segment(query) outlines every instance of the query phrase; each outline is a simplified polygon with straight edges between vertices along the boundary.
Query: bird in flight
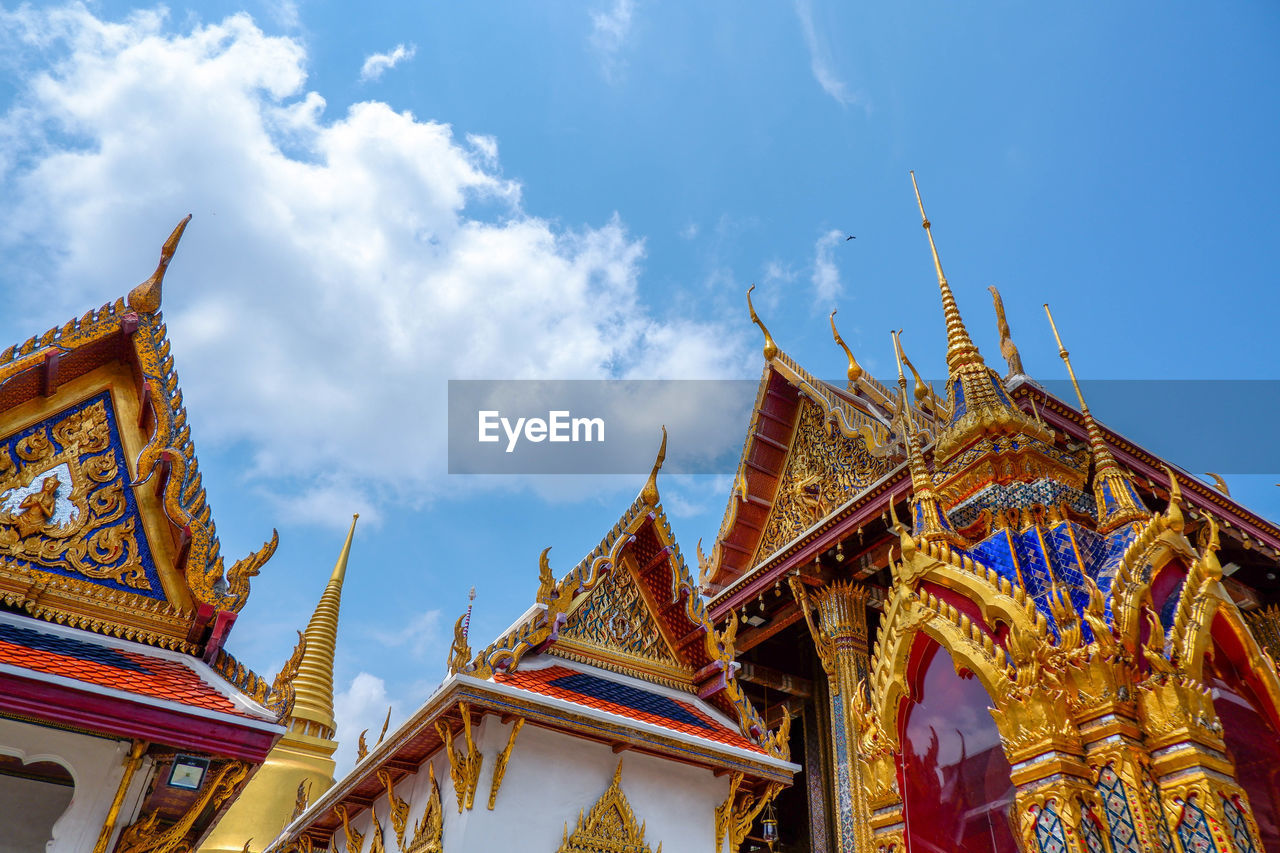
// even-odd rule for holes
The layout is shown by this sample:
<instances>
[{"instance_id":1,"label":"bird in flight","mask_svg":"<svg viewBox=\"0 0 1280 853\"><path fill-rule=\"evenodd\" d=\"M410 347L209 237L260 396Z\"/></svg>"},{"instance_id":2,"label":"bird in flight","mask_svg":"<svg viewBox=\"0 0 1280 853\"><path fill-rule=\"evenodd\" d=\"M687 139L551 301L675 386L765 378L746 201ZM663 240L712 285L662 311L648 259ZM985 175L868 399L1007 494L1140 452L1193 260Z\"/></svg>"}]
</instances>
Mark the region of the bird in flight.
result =
<instances>
[{"instance_id":1,"label":"bird in flight","mask_svg":"<svg viewBox=\"0 0 1280 853\"><path fill-rule=\"evenodd\" d=\"M850 235L846 237L846 242L850 240L856 239L856 236L852 235Z\"/></svg>"}]
</instances>

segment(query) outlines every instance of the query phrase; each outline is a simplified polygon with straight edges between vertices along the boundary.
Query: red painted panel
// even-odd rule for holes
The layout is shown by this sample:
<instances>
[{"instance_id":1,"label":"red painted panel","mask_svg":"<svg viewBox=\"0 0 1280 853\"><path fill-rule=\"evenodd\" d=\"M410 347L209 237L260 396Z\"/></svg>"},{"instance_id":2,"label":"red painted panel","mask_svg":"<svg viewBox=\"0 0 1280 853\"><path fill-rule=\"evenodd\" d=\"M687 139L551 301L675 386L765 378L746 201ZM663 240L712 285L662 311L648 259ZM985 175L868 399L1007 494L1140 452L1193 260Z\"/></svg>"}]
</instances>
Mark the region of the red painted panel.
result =
<instances>
[{"instance_id":1,"label":"red painted panel","mask_svg":"<svg viewBox=\"0 0 1280 853\"><path fill-rule=\"evenodd\" d=\"M970 853L1019 853L1012 827L1014 787L996 726L988 710L992 702L975 676L957 676L951 657L931 640L918 661L918 690L900 718L903 752L899 765L899 785L903 794L908 853L937 853L959 851Z\"/></svg>"}]
</instances>

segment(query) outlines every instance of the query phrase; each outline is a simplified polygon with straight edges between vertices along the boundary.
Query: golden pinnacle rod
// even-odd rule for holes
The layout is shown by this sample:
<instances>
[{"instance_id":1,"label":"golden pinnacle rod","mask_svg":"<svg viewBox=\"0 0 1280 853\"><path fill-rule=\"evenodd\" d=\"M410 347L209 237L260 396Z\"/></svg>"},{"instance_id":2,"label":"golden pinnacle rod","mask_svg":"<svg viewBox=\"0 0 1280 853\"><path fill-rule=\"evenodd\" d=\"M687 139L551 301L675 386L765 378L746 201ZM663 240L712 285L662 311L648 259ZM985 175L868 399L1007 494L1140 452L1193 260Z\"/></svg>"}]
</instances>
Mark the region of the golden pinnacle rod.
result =
<instances>
[{"instance_id":1,"label":"golden pinnacle rod","mask_svg":"<svg viewBox=\"0 0 1280 853\"><path fill-rule=\"evenodd\" d=\"M1046 302L1044 308L1059 349L1059 355L1065 364L1083 413L1089 412L1075 373L1069 359L1069 353L1064 346L1049 306Z\"/></svg>"},{"instance_id":2,"label":"golden pinnacle rod","mask_svg":"<svg viewBox=\"0 0 1280 853\"><path fill-rule=\"evenodd\" d=\"M929 242L939 281L945 284L946 280L931 230L931 224L925 212L915 175L912 169L910 175L922 220L922 225L926 232Z\"/></svg>"},{"instance_id":3,"label":"golden pinnacle rod","mask_svg":"<svg viewBox=\"0 0 1280 853\"><path fill-rule=\"evenodd\" d=\"M908 401L905 376L903 368L903 354L899 339L900 331L891 330L891 336L894 346L895 356L897 363L902 409L907 425L909 433L914 434L914 424L911 412L911 405Z\"/></svg>"}]
</instances>

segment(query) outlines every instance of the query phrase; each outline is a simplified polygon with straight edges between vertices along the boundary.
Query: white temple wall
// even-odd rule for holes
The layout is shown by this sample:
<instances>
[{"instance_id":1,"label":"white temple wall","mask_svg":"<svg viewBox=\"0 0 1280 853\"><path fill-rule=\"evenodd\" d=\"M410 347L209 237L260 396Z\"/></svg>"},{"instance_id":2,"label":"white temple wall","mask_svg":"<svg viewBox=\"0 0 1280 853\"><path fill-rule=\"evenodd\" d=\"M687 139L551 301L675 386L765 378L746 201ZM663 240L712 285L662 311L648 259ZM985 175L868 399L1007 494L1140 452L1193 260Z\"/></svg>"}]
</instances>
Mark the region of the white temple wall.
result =
<instances>
[{"instance_id":1,"label":"white temple wall","mask_svg":"<svg viewBox=\"0 0 1280 853\"><path fill-rule=\"evenodd\" d=\"M511 724L503 724L497 716L487 714L472 734L484 758L472 810L459 812L443 749L431 759L439 786L444 817L444 849L450 853L495 853L499 851L554 853L561 846L566 822L572 834L580 812L588 812L610 785L618 760L622 760L621 788L639 822L645 823L645 843L655 852L661 842L663 853L706 853L714 847L714 810L728 794L729 778L715 776L711 770L629 751L615 755L608 745L587 741L526 724L517 737L493 812L487 806L496 758L506 745ZM408 835L425 810L431 792L426 763L396 786L396 794L410 802ZM383 825L386 849L392 853L398 850L389 818L389 808L385 794L375 801L374 809ZM367 810L351 823L355 829L368 834L373 823ZM345 851L345 841L339 828L330 850ZM454 745L465 749L459 736Z\"/></svg>"}]
</instances>

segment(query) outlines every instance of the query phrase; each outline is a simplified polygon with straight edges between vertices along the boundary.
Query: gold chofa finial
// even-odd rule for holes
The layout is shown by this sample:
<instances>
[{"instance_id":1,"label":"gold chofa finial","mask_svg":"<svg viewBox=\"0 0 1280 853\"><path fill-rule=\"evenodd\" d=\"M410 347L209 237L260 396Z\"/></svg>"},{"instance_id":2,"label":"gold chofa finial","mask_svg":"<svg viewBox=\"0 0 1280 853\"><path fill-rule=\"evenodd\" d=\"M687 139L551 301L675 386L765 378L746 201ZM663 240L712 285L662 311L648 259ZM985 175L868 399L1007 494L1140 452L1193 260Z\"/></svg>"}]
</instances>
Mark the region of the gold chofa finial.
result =
<instances>
[{"instance_id":1,"label":"gold chofa finial","mask_svg":"<svg viewBox=\"0 0 1280 853\"><path fill-rule=\"evenodd\" d=\"M662 437L660 447L649 477L641 493L642 500L649 506L657 506L659 499L659 494L657 486L657 475L665 460L667 444L667 432L663 424L662 429Z\"/></svg>"},{"instance_id":2,"label":"gold chofa finial","mask_svg":"<svg viewBox=\"0 0 1280 853\"><path fill-rule=\"evenodd\" d=\"M836 327L834 319L837 311L833 310L830 316L831 327L835 343L842 348L847 358L847 377L850 384L856 383L862 376L864 372L856 360L850 349L840 335Z\"/></svg>"},{"instance_id":3,"label":"gold chofa finial","mask_svg":"<svg viewBox=\"0 0 1280 853\"><path fill-rule=\"evenodd\" d=\"M1060 358L1064 361L1083 415L1094 461L1094 487L1099 531L1107 533L1128 522L1146 519L1149 515L1134 490L1128 473L1121 468L1112 454L1085 400L1049 307L1046 302L1044 308L1059 349Z\"/></svg>"},{"instance_id":4,"label":"gold chofa finial","mask_svg":"<svg viewBox=\"0 0 1280 853\"><path fill-rule=\"evenodd\" d=\"M150 278L138 285L129 292L127 299L128 306L135 311L146 314L155 313L161 306L163 278L184 231L191 218L191 213L179 222L163 245L160 259L157 268Z\"/></svg>"},{"instance_id":5,"label":"gold chofa finial","mask_svg":"<svg viewBox=\"0 0 1280 853\"><path fill-rule=\"evenodd\" d=\"M764 336L764 341L763 354L766 361L770 361L778 355L779 350L770 333L759 317L753 306L751 298L751 294L755 287L754 282L749 288L747 292L747 298L750 315L751 320L760 328Z\"/></svg>"},{"instance_id":6,"label":"gold chofa finial","mask_svg":"<svg viewBox=\"0 0 1280 853\"><path fill-rule=\"evenodd\" d=\"M1008 324L1001 295L996 287L993 285L988 287L992 295L997 319L1001 353L1009 368L1009 376L1024 374L1024 370L1018 349L1011 338L1011 330Z\"/></svg>"}]
</instances>

